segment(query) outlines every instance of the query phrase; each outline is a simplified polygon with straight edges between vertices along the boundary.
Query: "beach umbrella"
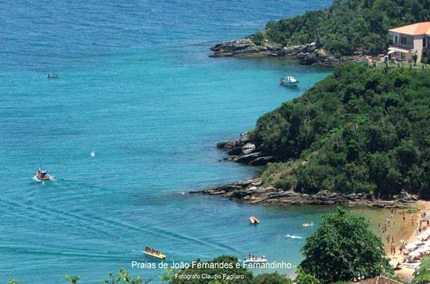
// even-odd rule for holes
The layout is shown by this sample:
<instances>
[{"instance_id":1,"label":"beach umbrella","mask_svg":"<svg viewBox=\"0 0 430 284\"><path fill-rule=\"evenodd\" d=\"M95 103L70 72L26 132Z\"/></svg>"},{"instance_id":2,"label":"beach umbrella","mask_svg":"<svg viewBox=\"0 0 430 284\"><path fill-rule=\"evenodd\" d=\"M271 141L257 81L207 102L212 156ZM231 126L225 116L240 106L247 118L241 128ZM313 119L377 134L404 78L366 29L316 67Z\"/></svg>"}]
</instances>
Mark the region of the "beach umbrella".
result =
<instances>
[{"instance_id":1,"label":"beach umbrella","mask_svg":"<svg viewBox=\"0 0 430 284\"><path fill-rule=\"evenodd\" d=\"M412 244L418 246L425 244L421 241L416 241L410 244Z\"/></svg>"},{"instance_id":2,"label":"beach umbrella","mask_svg":"<svg viewBox=\"0 0 430 284\"><path fill-rule=\"evenodd\" d=\"M419 256L422 254L420 252L416 251L411 251L413 252L409 253L409 256Z\"/></svg>"},{"instance_id":3,"label":"beach umbrella","mask_svg":"<svg viewBox=\"0 0 430 284\"><path fill-rule=\"evenodd\" d=\"M429 251L430 249L429 247L422 247L414 251L421 253L423 253Z\"/></svg>"},{"instance_id":4,"label":"beach umbrella","mask_svg":"<svg viewBox=\"0 0 430 284\"><path fill-rule=\"evenodd\" d=\"M409 250L409 249L413 249L416 248L416 245L412 244L409 244L404 247Z\"/></svg>"},{"instance_id":5,"label":"beach umbrella","mask_svg":"<svg viewBox=\"0 0 430 284\"><path fill-rule=\"evenodd\" d=\"M429 234L427 233L423 233L419 235L418 238L419 239L425 239L429 237Z\"/></svg>"}]
</instances>

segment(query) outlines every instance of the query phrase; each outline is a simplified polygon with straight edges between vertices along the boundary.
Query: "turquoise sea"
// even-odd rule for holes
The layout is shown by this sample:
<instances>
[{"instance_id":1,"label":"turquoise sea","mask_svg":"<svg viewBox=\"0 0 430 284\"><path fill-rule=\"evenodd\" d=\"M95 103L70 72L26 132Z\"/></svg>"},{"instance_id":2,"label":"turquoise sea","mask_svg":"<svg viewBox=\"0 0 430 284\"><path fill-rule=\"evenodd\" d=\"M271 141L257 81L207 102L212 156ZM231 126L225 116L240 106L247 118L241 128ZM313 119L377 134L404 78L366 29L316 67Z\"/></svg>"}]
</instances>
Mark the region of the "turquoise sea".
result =
<instances>
[{"instance_id":1,"label":"turquoise sea","mask_svg":"<svg viewBox=\"0 0 430 284\"><path fill-rule=\"evenodd\" d=\"M157 284L163 269L137 269L131 267L132 261L153 262L142 255L143 246L153 247L167 254L169 262L188 262L197 258L208 260L223 254L244 258L247 254L264 255L271 261L298 264L301 260L300 248L308 235L314 231L327 209L316 207L297 207L285 208L249 205L211 196L189 195L188 191L208 188L256 176L260 169L223 161L226 153L216 150L216 142L238 139L240 134L253 128L258 117L303 93L308 88L330 74L332 70L307 67L277 59L209 58L209 47L224 41L240 38L263 29L267 21L290 17L329 6L330 0L300 1L213 0L119 1L0 1L0 174L3 178L0 187L0 284L12 278L24 283L66 283L64 274L81 275L80 284L97 283L122 267ZM301 80L299 90L283 88L278 84L279 78L289 73ZM39 165L48 170L56 180L40 183L32 179ZM257 216L262 224L252 227L248 222L249 215ZM295 273L293 269L275 269L281 273ZM49 73L59 74L59 79L47 79ZM314 227L301 227L303 222L314 222ZM285 238L285 234L297 235L304 239Z\"/></svg>"}]
</instances>

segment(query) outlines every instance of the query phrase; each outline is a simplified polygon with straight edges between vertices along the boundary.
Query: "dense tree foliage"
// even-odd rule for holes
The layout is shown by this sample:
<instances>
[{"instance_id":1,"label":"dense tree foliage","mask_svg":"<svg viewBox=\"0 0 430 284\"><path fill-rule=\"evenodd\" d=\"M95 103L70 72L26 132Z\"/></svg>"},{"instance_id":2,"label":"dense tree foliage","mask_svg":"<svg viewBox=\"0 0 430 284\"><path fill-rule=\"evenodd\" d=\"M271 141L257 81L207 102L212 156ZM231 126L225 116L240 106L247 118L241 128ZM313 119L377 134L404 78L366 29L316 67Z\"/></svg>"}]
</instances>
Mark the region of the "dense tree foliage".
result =
<instances>
[{"instance_id":1,"label":"dense tree foliage","mask_svg":"<svg viewBox=\"0 0 430 284\"><path fill-rule=\"evenodd\" d=\"M407 68L389 69L370 68L362 64L353 64L335 70L334 74L317 84L300 97L285 103L279 108L260 117L252 134L257 145L265 152L284 162L297 160L302 162L289 163L284 175L278 174L276 184L282 189L293 188L298 191L317 192L323 189L344 193L375 193L375 196L388 197L398 194L403 190L419 195L423 198L430 198L430 72ZM263 178L273 176L270 172L284 167L274 164L263 174Z\"/></svg>"},{"instance_id":2,"label":"dense tree foliage","mask_svg":"<svg viewBox=\"0 0 430 284\"><path fill-rule=\"evenodd\" d=\"M292 284L292 280L291 279L279 274L275 272L276 273L265 273L257 275L252 282L252 283L257 284Z\"/></svg>"},{"instance_id":3,"label":"dense tree foliage","mask_svg":"<svg viewBox=\"0 0 430 284\"><path fill-rule=\"evenodd\" d=\"M420 262L420 266L418 267L417 268L414 273L414 278L412 282L414 284L420 284L429 283L430 281L430 258L429 256L425 256Z\"/></svg>"},{"instance_id":4,"label":"dense tree foliage","mask_svg":"<svg viewBox=\"0 0 430 284\"><path fill-rule=\"evenodd\" d=\"M352 215L343 210L339 209L337 213L325 216L322 224L312 236L308 237L302 251L305 256L305 258L300 265L305 272L313 275L323 283L334 283L340 281L350 281L371 278L392 270L385 256L385 252L381 240L369 230L366 220L362 217Z\"/></svg>"},{"instance_id":5,"label":"dense tree foliage","mask_svg":"<svg viewBox=\"0 0 430 284\"><path fill-rule=\"evenodd\" d=\"M430 2L426 0L411 0L407 1L399 0L334 0L330 8L317 11L308 12L303 15L278 21L272 21L267 24L264 32L267 39L285 45L306 44L312 42L320 42L326 50L335 55L352 55L356 50L361 50L367 53L376 54L383 52L390 39L388 35L388 29L404 25L430 20Z\"/></svg>"}]
</instances>

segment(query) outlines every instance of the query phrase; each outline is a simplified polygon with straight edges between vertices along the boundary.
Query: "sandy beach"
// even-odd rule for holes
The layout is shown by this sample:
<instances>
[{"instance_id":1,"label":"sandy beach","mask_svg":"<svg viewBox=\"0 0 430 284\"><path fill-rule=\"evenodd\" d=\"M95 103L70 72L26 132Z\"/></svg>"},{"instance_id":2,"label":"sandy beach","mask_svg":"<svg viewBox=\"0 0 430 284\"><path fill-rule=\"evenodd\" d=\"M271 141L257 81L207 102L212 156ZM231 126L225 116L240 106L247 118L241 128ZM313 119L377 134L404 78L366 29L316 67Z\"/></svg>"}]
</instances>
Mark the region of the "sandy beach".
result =
<instances>
[{"instance_id":1,"label":"sandy beach","mask_svg":"<svg viewBox=\"0 0 430 284\"><path fill-rule=\"evenodd\" d=\"M395 273L397 275L401 278L408 282L413 279L413 274L415 270L412 265L404 264L403 261L404 257L399 250L400 244L399 240L406 240L408 244L410 244L418 240L418 237L420 233L417 229L419 225L421 220L421 214L425 212L428 216L430 213L430 202L426 201L418 201L416 205L417 211L418 212L406 214L406 222L402 223L395 237L397 241L395 243L396 250L394 254L391 251L391 247L385 247L387 254L391 259L390 264L395 265L400 262L402 267L400 270L396 270ZM420 223L425 227L428 225L424 223Z\"/></svg>"}]
</instances>

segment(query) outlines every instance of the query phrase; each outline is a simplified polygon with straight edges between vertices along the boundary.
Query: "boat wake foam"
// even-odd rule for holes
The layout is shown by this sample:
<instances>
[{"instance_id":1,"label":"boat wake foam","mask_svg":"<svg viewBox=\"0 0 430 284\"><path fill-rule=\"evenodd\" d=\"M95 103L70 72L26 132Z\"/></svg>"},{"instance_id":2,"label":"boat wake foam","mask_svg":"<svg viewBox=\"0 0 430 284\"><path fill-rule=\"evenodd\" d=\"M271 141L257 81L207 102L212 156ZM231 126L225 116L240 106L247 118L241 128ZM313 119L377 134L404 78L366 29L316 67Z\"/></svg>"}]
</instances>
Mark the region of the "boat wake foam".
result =
<instances>
[{"instance_id":1,"label":"boat wake foam","mask_svg":"<svg viewBox=\"0 0 430 284\"><path fill-rule=\"evenodd\" d=\"M41 183L44 183L44 180L41 180L37 178L37 175L36 175L32 177L33 181ZM55 181L55 180L54 176L50 176L50 180L48 181Z\"/></svg>"},{"instance_id":2,"label":"boat wake foam","mask_svg":"<svg viewBox=\"0 0 430 284\"><path fill-rule=\"evenodd\" d=\"M303 237L295 235L286 234L285 237L293 239L303 239Z\"/></svg>"}]
</instances>

